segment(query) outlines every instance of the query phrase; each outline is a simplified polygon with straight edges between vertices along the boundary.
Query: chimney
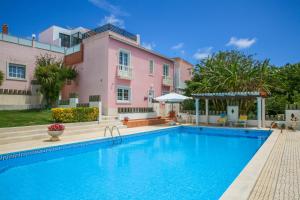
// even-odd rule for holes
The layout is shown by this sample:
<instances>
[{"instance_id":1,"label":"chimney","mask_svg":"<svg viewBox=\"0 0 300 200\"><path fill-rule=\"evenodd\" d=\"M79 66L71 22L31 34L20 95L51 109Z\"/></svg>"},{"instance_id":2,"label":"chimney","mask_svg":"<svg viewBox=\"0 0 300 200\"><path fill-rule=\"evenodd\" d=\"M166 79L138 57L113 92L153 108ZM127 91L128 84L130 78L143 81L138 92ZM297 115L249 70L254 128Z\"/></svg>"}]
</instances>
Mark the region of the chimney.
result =
<instances>
[{"instance_id":1,"label":"chimney","mask_svg":"<svg viewBox=\"0 0 300 200\"><path fill-rule=\"evenodd\" d=\"M137 42L139 46L140 44L140 35L138 34L136 34Z\"/></svg>"},{"instance_id":2,"label":"chimney","mask_svg":"<svg viewBox=\"0 0 300 200\"><path fill-rule=\"evenodd\" d=\"M3 24L2 27L2 33L4 34L8 34L8 25L7 24Z\"/></svg>"}]
</instances>

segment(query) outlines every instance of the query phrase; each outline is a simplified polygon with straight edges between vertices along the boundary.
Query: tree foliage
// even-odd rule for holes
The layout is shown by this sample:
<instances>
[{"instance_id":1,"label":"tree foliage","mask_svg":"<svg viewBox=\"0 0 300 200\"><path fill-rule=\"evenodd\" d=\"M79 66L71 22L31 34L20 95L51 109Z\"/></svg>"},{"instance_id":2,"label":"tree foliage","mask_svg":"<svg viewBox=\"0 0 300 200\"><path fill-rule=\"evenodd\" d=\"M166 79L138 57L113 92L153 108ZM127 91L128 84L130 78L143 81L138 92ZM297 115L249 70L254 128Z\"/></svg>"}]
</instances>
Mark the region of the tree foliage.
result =
<instances>
[{"instance_id":1,"label":"tree foliage","mask_svg":"<svg viewBox=\"0 0 300 200\"><path fill-rule=\"evenodd\" d=\"M263 90L269 92L273 88L269 81L269 77L272 73L269 62L269 60L258 61L253 58L253 55L246 55L237 51L227 51L223 52L219 52L206 59L202 60L195 68L193 80L187 82L186 94L189 95L192 93L219 92L241 92L258 91ZM219 100L212 100L213 108L224 111L227 104L239 104L242 111L248 112L253 107L253 103L246 100L241 100L237 102L230 100L223 101Z\"/></svg>"},{"instance_id":2,"label":"tree foliage","mask_svg":"<svg viewBox=\"0 0 300 200\"><path fill-rule=\"evenodd\" d=\"M260 61L255 59L253 55L249 55L236 51L226 51L224 52L219 52L201 61L194 69L194 75L191 81L187 81L186 95L191 95L191 93L220 92L234 92L257 91L263 90L269 93L270 95L266 102L266 108L268 113L271 114L284 113L286 104L300 104L300 63L296 64L290 64L280 67L274 66L270 64L268 59ZM212 109L221 110L225 110L227 104L238 104L242 112L248 113L250 111L255 111L255 103L248 100L242 100L236 101L228 100L224 101L218 100L213 100L211 103Z\"/></svg>"},{"instance_id":3,"label":"tree foliage","mask_svg":"<svg viewBox=\"0 0 300 200\"><path fill-rule=\"evenodd\" d=\"M0 87L2 85L4 77L4 74L1 70L0 72Z\"/></svg>"},{"instance_id":4,"label":"tree foliage","mask_svg":"<svg viewBox=\"0 0 300 200\"><path fill-rule=\"evenodd\" d=\"M285 108L286 104L300 104L300 63L295 63L297 64L288 64L284 66L280 67L273 68L273 72L274 76L272 78L272 83L274 86L272 90L271 91L271 97L267 99L266 103L267 112L271 114L284 113Z\"/></svg>"},{"instance_id":5,"label":"tree foliage","mask_svg":"<svg viewBox=\"0 0 300 200\"><path fill-rule=\"evenodd\" d=\"M54 57L50 56L52 55L44 54L46 55L41 55L37 57L36 62L35 77L38 83L41 87L41 92L44 96L45 99L48 107L55 105L55 104L59 97L59 94L62 88L67 80L73 80L75 79L77 75L77 71L73 68L65 65L62 61L58 60Z\"/></svg>"}]
</instances>

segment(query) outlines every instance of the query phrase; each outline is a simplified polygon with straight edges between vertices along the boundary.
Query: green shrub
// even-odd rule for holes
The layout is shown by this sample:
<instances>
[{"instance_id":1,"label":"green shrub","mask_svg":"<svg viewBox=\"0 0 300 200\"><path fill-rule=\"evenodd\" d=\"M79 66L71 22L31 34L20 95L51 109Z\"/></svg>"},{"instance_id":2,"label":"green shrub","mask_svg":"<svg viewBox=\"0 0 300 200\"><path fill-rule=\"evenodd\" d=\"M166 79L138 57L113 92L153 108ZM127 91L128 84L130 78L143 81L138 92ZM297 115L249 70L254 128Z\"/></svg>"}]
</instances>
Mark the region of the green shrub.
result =
<instances>
[{"instance_id":1,"label":"green shrub","mask_svg":"<svg viewBox=\"0 0 300 200\"><path fill-rule=\"evenodd\" d=\"M52 117L55 122L61 122L65 123L72 122L81 122L92 121L96 121L98 117L99 109L96 107L78 107L74 108L53 108L52 111Z\"/></svg>"},{"instance_id":2,"label":"green shrub","mask_svg":"<svg viewBox=\"0 0 300 200\"><path fill-rule=\"evenodd\" d=\"M4 79L4 74L1 70L0 72L0 86L1 86Z\"/></svg>"}]
</instances>

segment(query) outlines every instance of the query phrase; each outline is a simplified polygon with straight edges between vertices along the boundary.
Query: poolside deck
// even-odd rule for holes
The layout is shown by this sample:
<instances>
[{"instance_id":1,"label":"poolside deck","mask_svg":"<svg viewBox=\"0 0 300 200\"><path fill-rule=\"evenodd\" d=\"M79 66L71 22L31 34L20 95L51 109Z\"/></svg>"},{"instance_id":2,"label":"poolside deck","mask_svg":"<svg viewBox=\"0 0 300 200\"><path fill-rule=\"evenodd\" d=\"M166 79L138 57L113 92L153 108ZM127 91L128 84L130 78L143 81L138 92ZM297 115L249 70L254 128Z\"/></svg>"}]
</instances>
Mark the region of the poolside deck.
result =
<instances>
[{"instance_id":1,"label":"poolside deck","mask_svg":"<svg viewBox=\"0 0 300 200\"><path fill-rule=\"evenodd\" d=\"M288 131L284 131L283 134L280 134L277 140L267 161L264 166L260 175L250 195L250 200L254 200L281 199L287 200L300 199L300 131L294 132Z\"/></svg>"}]
</instances>

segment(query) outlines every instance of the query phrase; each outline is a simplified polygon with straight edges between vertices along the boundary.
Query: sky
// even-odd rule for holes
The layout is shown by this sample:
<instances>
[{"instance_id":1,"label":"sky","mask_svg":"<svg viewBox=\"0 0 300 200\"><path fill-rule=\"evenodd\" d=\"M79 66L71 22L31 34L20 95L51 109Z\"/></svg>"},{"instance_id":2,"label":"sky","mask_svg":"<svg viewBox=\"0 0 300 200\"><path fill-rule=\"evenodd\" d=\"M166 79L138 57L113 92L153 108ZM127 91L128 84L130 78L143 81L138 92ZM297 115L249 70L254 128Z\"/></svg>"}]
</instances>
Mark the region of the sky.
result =
<instances>
[{"instance_id":1,"label":"sky","mask_svg":"<svg viewBox=\"0 0 300 200\"><path fill-rule=\"evenodd\" d=\"M8 24L10 34L21 37L27 38L44 30L52 25L56 25L67 28L74 28L80 26L91 29L109 22L121 27L132 33L141 35L141 42L143 46L170 57L180 56L194 64L218 51L231 50L238 50L250 54L254 54L258 60L269 59L272 64L279 66L289 63L300 62L300 0L172 0L39 0L0 0L0 24Z\"/></svg>"}]
</instances>

